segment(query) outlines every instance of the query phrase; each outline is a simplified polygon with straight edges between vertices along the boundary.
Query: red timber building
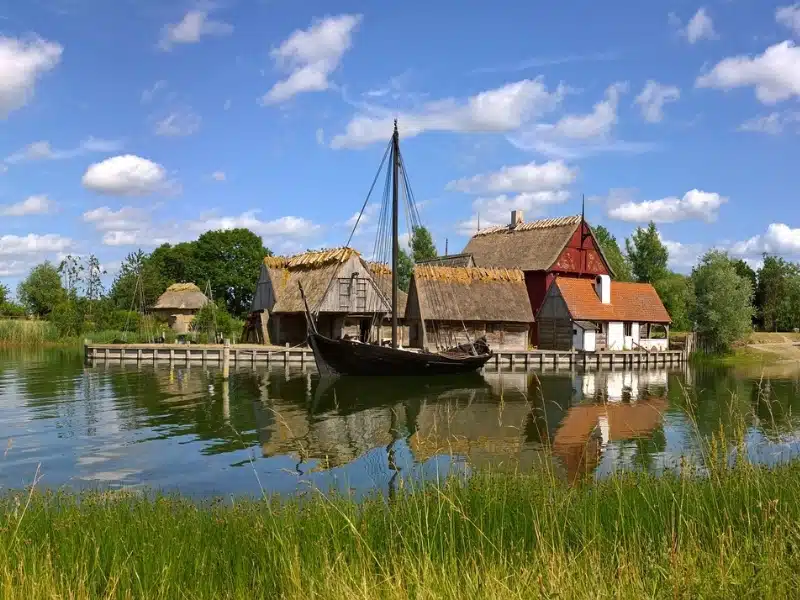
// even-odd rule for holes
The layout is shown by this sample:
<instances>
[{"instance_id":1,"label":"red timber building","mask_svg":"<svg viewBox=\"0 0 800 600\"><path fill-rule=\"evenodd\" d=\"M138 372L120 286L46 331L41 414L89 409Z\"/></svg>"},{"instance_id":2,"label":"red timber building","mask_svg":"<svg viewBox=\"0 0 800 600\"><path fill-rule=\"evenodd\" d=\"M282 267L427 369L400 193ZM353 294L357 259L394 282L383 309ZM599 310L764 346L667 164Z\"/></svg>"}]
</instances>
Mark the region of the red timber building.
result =
<instances>
[{"instance_id":1,"label":"red timber building","mask_svg":"<svg viewBox=\"0 0 800 600\"><path fill-rule=\"evenodd\" d=\"M524 222L521 211L512 211L510 224L506 226L496 226L478 231L469 241L462 253L472 255L475 266L515 269L524 271L526 287L534 316L544 301L548 288L556 276L594 279L598 275L614 276L611 268L589 226L581 215ZM538 328L535 322L531 332L531 345L538 346Z\"/></svg>"}]
</instances>

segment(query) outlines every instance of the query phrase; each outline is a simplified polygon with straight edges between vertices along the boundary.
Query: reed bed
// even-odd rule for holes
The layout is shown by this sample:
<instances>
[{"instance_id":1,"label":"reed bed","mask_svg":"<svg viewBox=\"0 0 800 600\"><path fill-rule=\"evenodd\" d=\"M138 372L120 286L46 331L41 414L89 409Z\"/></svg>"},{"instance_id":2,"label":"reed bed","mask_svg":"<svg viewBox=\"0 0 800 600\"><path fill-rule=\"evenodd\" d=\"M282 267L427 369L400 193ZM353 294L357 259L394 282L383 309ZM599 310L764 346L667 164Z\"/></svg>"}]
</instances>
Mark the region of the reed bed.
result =
<instances>
[{"instance_id":1,"label":"reed bed","mask_svg":"<svg viewBox=\"0 0 800 600\"><path fill-rule=\"evenodd\" d=\"M41 320L9 319L0 319L0 344L6 345L25 346L39 346L59 342L59 336L57 328L50 322Z\"/></svg>"},{"instance_id":2,"label":"reed bed","mask_svg":"<svg viewBox=\"0 0 800 600\"><path fill-rule=\"evenodd\" d=\"M644 474L619 475L591 485L567 486L546 475L478 473L467 480L455 479L402 490L390 500L380 496L360 502L313 492L295 500L232 500L199 504L176 497L151 497L121 493L49 494L28 491L8 494L0 502L0 597L9 599L94 598L390 598L791 598L800 585L800 462L767 469L746 464L712 470L707 476L671 475L659 478Z\"/></svg>"}]
</instances>

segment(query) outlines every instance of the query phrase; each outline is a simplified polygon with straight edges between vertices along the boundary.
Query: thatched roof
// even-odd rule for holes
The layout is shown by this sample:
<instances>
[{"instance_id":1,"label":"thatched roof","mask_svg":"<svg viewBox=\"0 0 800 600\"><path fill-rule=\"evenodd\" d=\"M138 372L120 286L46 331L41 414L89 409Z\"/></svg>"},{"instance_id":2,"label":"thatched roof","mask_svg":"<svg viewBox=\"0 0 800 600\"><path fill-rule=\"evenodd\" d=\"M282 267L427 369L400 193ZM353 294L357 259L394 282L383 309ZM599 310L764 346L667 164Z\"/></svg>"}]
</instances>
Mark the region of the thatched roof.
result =
<instances>
[{"instance_id":1,"label":"thatched roof","mask_svg":"<svg viewBox=\"0 0 800 600\"><path fill-rule=\"evenodd\" d=\"M380 291L386 298L389 305L391 307L392 289L391 275L392 273L390 266L383 263L369 262L369 268L376 285ZM407 305L408 295L405 291L398 289L398 315L401 319L405 314Z\"/></svg>"},{"instance_id":2,"label":"thatched roof","mask_svg":"<svg viewBox=\"0 0 800 600\"><path fill-rule=\"evenodd\" d=\"M417 265L414 270L414 278L412 284L423 318L427 320L450 320L529 323L534 321L522 271L509 269L493 269L462 267L458 268Z\"/></svg>"},{"instance_id":3,"label":"thatched roof","mask_svg":"<svg viewBox=\"0 0 800 600\"><path fill-rule=\"evenodd\" d=\"M454 267L472 267L476 265L471 254L463 253L462 254L446 255L419 261L416 263L420 265Z\"/></svg>"},{"instance_id":4,"label":"thatched roof","mask_svg":"<svg viewBox=\"0 0 800 600\"><path fill-rule=\"evenodd\" d=\"M167 289L158 299L153 308L155 310L199 310L210 301L200 289L193 283L175 283L167 288Z\"/></svg>"},{"instance_id":5,"label":"thatched roof","mask_svg":"<svg viewBox=\"0 0 800 600\"><path fill-rule=\"evenodd\" d=\"M326 297L326 293L332 288L331 283L343 265L355 256L365 269L375 274L373 268L367 264L356 250L346 247L319 251L312 251L289 257L265 257L264 263L269 273L276 299L276 302L272 309L272 313L295 313L305 311L298 284L302 284L309 307L313 311L317 309ZM383 312L388 307L369 306L369 312ZM383 291L380 281L385 277L375 277L376 284ZM391 296L391 285L389 276L389 300ZM405 303L403 298L402 306L404 311Z\"/></svg>"},{"instance_id":6,"label":"thatched roof","mask_svg":"<svg viewBox=\"0 0 800 600\"><path fill-rule=\"evenodd\" d=\"M525 271L549 269L557 259L582 221L579 215L566 217L547 219L519 224L515 226L497 226L481 230L472 237L465 248L463 253L472 255L477 266L508 268L517 268Z\"/></svg>"}]
</instances>

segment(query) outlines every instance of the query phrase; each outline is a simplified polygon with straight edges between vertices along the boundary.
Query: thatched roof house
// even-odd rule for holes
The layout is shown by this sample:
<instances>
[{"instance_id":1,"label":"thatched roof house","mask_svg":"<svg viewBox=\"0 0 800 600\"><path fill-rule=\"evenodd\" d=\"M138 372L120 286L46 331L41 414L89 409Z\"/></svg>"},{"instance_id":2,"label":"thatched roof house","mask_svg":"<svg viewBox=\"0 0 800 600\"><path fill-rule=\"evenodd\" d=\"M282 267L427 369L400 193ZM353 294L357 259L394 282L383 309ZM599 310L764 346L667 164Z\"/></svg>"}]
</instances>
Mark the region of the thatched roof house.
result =
<instances>
[{"instance_id":1,"label":"thatched roof house","mask_svg":"<svg viewBox=\"0 0 800 600\"><path fill-rule=\"evenodd\" d=\"M467 342L466 328L471 339L485 335L492 349L526 349L530 324L534 321L522 271L511 269L491 269L472 267L438 267L418 264L414 270L406 313L406 318L411 328L412 345L433 349Z\"/></svg>"},{"instance_id":2,"label":"thatched roof house","mask_svg":"<svg viewBox=\"0 0 800 600\"><path fill-rule=\"evenodd\" d=\"M474 267L475 263L471 254L465 253L460 254L446 255L424 260L417 261L417 265L435 266L454 267Z\"/></svg>"},{"instance_id":3,"label":"thatched roof house","mask_svg":"<svg viewBox=\"0 0 800 600\"><path fill-rule=\"evenodd\" d=\"M305 310L300 291L302 285L310 310L319 314L318 327L322 334L333 338L349 336L367 340L377 336L382 316L391 312L391 271L384 265L370 265L353 248L338 248L329 250L311 251L289 257L265 257L251 308L251 318L246 329L246 340L266 343L295 345L304 343L306 338ZM399 312L403 312L405 298L403 294L399 298Z\"/></svg>"},{"instance_id":4,"label":"thatched roof house","mask_svg":"<svg viewBox=\"0 0 800 600\"><path fill-rule=\"evenodd\" d=\"M169 286L165 292L159 297L153 308L154 313L163 317L168 321L170 328L179 333L184 333L188 332L192 320L199 310L211 301L203 293L194 283L176 283Z\"/></svg>"}]
</instances>

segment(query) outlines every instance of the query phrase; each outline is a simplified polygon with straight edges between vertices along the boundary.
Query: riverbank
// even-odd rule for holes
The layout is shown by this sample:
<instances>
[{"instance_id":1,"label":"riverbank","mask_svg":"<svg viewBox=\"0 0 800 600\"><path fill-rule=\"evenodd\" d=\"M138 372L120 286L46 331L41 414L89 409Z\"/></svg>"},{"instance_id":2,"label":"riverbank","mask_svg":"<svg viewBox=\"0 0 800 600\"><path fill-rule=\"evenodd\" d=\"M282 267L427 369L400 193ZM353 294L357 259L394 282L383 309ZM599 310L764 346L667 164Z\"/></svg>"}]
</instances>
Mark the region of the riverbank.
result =
<instances>
[{"instance_id":1,"label":"riverbank","mask_svg":"<svg viewBox=\"0 0 800 600\"><path fill-rule=\"evenodd\" d=\"M0 504L0 596L7 599L72 598L365 598L508 598L791 597L800 584L800 462L769 470L746 465L713 474L707 478L631 475L571 488L543 474L521 475L478 474L466 483L454 481L409 493L407 488L389 503L380 497L357 504L345 498L329 498L310 490L302 501L223 501L201 505L177 498L150 499L118 493L92 493L80 495L7 494Z\"/></svg>"}]
</instances>

